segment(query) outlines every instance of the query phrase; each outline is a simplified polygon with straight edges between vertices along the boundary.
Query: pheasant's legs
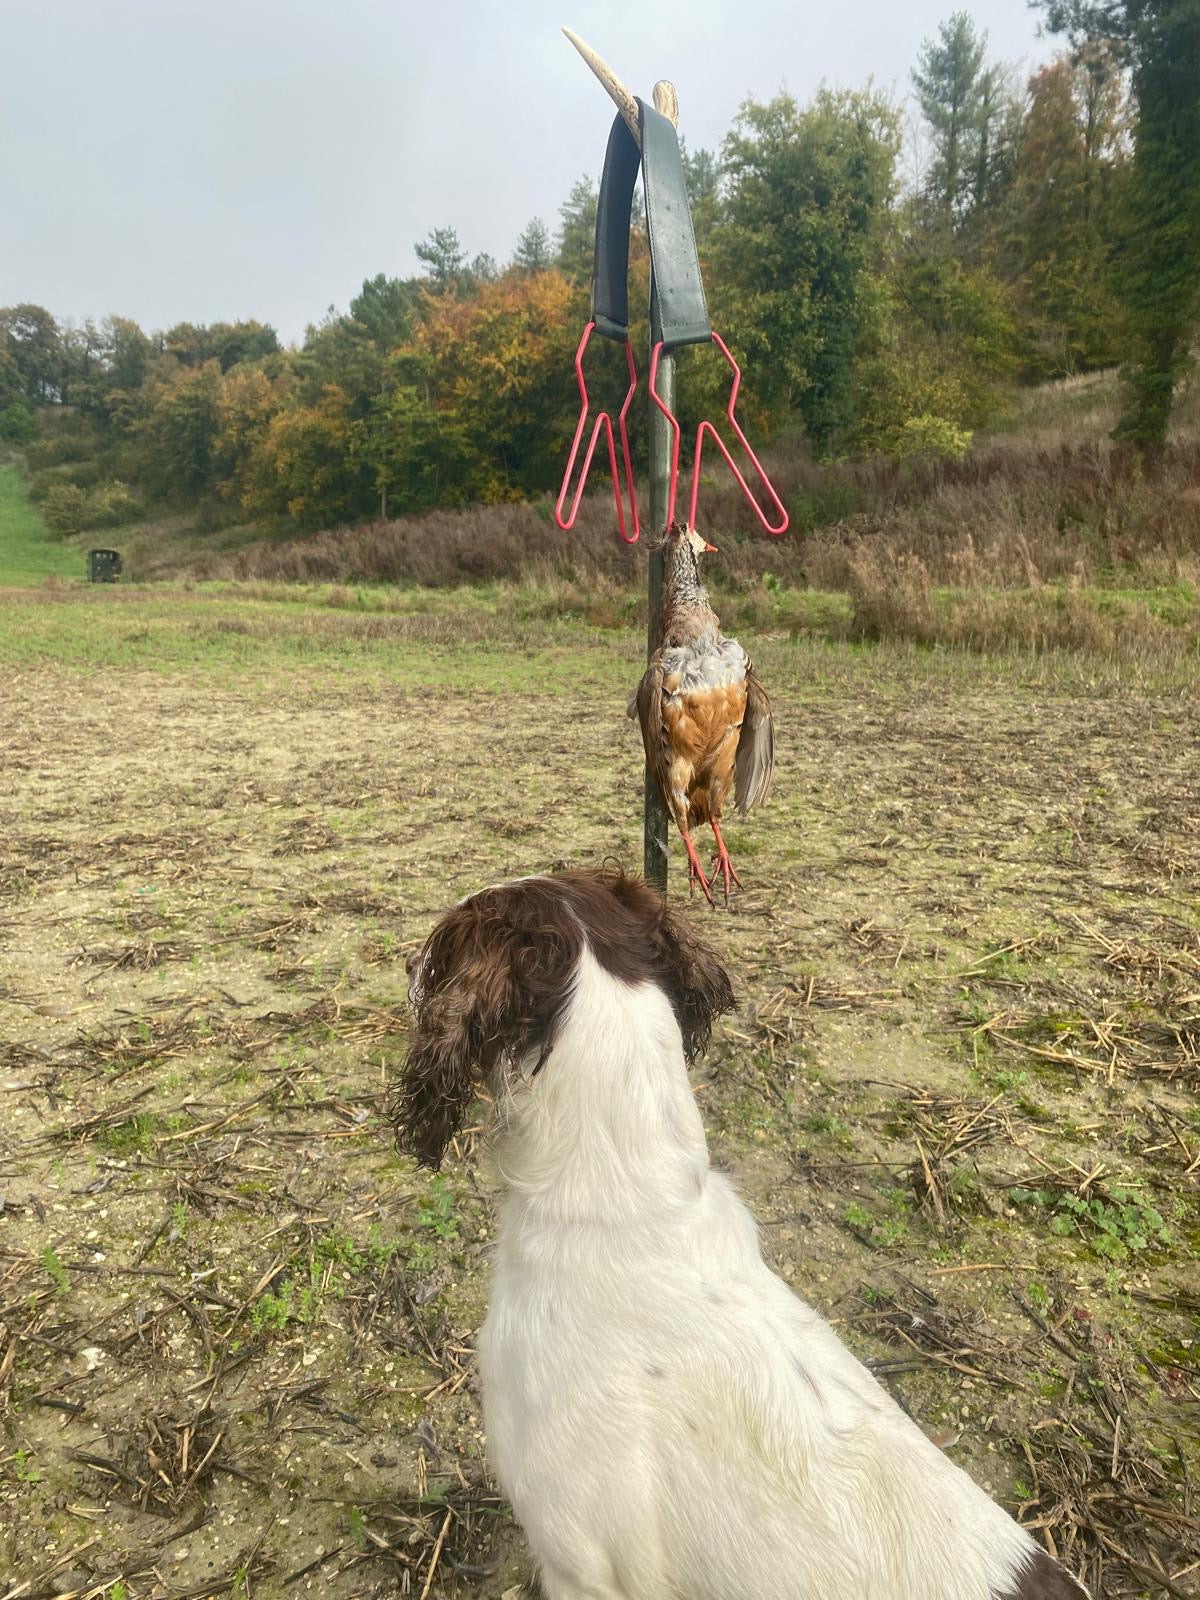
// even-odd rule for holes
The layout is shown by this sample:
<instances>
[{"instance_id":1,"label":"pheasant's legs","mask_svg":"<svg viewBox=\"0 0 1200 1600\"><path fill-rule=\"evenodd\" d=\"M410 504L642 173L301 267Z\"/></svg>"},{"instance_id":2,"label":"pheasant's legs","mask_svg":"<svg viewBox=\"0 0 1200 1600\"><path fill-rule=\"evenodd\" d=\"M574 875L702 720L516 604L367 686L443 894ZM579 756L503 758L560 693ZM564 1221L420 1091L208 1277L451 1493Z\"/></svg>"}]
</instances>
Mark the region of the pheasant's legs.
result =
<instances>
[{"instance_id":1,"label":"pheasant's legs","mask_svg":"<svg viewBox=\"0 0 1200 1600\"><path fill-rule=\"evenodd\" d=\"M731 883L741 888L741 881L733 867L732 862L723 839L718 822L713 821L711 825L717 845L717 855L710 873L714 884L719 874L723 881L725 903L728 904Z\"/></svg>"},{"instance_id":2,"label":"pheasant's legs","mask_svg":"<svg viewBox=\"0 0 1200 1600\"><path fill-rule=\"evenodd\" d=\"M689 867L689 899L693 892L694 884L698 881L706 898L710 904L714 904L708 881L702 870L695 846L687 829L681 828L681 834L687 851Z\"/></svg>"}]
</instances>

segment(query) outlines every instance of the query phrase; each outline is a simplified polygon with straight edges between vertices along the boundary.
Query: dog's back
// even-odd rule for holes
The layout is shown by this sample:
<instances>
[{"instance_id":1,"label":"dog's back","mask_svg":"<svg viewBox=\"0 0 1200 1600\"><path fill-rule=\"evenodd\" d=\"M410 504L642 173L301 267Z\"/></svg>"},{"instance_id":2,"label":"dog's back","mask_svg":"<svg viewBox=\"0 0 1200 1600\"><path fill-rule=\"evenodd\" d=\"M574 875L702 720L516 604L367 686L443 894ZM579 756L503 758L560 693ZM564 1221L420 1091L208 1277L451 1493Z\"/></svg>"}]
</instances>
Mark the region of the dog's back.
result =
<instances>
[{"instance_id":1,"label":"dog's back","mask_svg":"<svg viewBox=\"0 0 1200 1600\"><path fill-rule=\"evenodd\" d=\"M562 1579L561 1595L634 1600L726 1600L733 1594L780 1600L987 1600L1021 1592L1008 1581L1031 1550L1029 1538L918 1431L822 1321L761 1263L751 1219L724 1179L712 1174L692 1218L641 1228L554 1224L543 1232L525 1212L505 1216L491 1306L478 1348L489 1446L496 1471L539 1558Z\"/></svg>"}]
</instances>

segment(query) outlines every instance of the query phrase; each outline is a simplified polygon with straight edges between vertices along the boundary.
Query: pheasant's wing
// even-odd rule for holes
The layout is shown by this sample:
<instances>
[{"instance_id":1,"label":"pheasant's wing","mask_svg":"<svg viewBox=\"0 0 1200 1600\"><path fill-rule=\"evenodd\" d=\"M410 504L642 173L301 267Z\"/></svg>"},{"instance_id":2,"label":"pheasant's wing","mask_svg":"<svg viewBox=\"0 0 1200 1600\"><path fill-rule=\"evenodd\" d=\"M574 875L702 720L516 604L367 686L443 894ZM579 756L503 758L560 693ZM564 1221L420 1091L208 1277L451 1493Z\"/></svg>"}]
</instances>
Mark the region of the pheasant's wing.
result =
<instances>
[{"instance_id":1,"label":"pheasant's wing","mask_svg":"<svg viewBox=\"0 0 1200 1600\"><path fill-rule=\"evenodd\" d=\"M768 697L751 664L747 658L746 669L747 702L735 759L735 798L738 811L743 815L766 800L771 786L774 764L774 740L773 721Z\"/></svg>"},{"instance_id":2,"label":"pheasant's wing","mask_svg":"<svg viewBox=\"0 0 1200 1600\"><path fill-rule=\"evenodd\" d=\"M670 810L668 797L670 793L669 755L663 719L663 668L661 659L657 654L651 661L639 684L636 694L636 707L643 738L647 762L664 803Z\"/></svg>"}]
</instances>

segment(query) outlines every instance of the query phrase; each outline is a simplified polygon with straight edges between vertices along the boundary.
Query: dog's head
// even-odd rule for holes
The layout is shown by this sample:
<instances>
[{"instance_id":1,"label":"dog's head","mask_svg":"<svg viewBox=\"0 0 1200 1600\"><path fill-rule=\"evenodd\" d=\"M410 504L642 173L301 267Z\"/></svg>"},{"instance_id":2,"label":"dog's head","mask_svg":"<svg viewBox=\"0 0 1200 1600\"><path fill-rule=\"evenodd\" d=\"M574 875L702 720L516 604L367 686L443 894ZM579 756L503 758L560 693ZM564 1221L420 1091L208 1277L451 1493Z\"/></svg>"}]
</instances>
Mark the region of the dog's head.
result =
<instances>
[{"instance_id":1,"label":"dog's head","mask_svg":"<svg viewBox=\"0 0 1200 1600\"><path fill-rule=\"evenodd\" d=\"M572 994L573 982L584 945L609 975L629 983L655 982L671 1002L689 1062L707 1046L713 1020L735 1004L730 980L719 959L668 910L664 898L640 879L607 869L525 879L483 890L454 907L433 929L414 967L409 997L415 1026L407 1061L393 1108L399 1146L435 1168L462 1124L479 1082L499 1096L516 1068L536 1075L548 1058Z\"/></svg>"}]
</instances>

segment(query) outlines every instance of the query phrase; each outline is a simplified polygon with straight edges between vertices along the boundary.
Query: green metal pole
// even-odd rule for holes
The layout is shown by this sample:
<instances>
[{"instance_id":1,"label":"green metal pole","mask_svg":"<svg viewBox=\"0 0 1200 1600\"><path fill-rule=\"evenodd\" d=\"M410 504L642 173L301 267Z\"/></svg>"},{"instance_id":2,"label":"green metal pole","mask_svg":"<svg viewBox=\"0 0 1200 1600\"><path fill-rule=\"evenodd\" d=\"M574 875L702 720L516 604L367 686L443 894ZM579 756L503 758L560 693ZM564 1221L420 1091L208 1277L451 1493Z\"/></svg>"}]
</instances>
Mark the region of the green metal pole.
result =
<instances>
[{"instance_id":1,"label":"green metal pole","mask_svg":"<svg viewBox=\"0 0 1200 1600\"><path fill-rule=\"evenodd\" d=\"M648 607L647 660L652 656L658 644L664 564L660 541L667 525L672 435L667 419L648 396L650 419L650 532ZM668 862L668 818L648 765L644 777L644 874L647 881L666 893ZM664 351L658 365L656 389L668 408L675 410L675 357ZM662 333L656 292L651 285L650 326L651 354Z\"/></svg>"}]
</instances>

